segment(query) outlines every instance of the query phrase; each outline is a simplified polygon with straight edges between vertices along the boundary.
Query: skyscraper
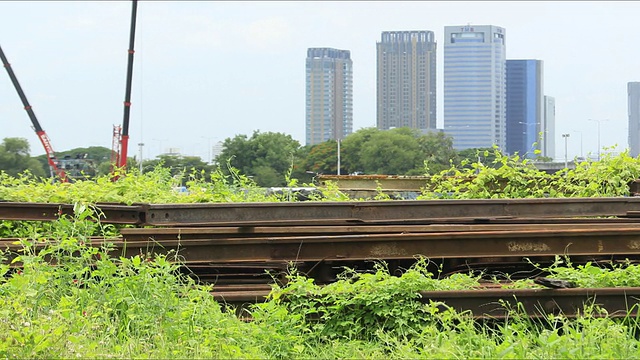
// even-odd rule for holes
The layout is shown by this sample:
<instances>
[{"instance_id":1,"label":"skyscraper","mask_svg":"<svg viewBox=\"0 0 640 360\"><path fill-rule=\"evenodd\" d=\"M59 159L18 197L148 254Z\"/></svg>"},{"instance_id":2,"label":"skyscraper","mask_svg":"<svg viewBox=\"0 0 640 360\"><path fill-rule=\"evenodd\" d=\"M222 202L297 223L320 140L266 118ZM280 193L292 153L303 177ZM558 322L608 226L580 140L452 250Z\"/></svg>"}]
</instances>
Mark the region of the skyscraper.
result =
<instances>
[{"instance_id":1,"label":"skyscraper","mask_svg":"<svg viewBox=\"0 0 640 360\"><path fill-rule=\"evenodd\" d=\"M433 31L390 31L382 33L381 41L377 43L377 128L385 130L396 127L407 127L424 130L436 128L436 44Z\"/></svg>"},{"instance_id":2,"label":"skyscraper","mask_svg":"<svg viewBox=\"0 0 640 360\"><path fill-rule=\"evenodd\" d=\"M518 153L521 157L534 158L539 155L534 154L534 150L542 150L542 142L545 130L544 125L543 61L539 60L506 60L506 152L510 154Z\"/></svg>"},{"instance_id":3,"label":"skyscraper","mask_svg":"<svg viewBox=\"0 0 640 360\"><path fill-rule=\"evenodd\" d=\"M327 141L331 139L341 139L353 132L353 85L352 62L349 51L329 48L309 48L307 52L306 65L306 145L312 145Z\"/></svg>"},{"instance_id":4,"label":"skyscraper","mask_svg":"<svg viewBox=\"0 0 640 360\"><path fill-rule=\"evenodd\" d=\"M504 28L491 25L476 26L464 25L462 26L446 26L444 42L444 131L453 137L453 146L458 150L470 148L484 148L496 145L502 150L506 149L506 32Z\"/></svg>"},{"instance_id":5,"label":"skyscraper","mask_svg":"<svg viewBox=\"0 0 640 360\"><path fill-rule=\"evenodd\" d=\"M628 95L628 139L630 156L637 157L640 153L640 82L628 82Z\"/></svg>"}]
</instances>

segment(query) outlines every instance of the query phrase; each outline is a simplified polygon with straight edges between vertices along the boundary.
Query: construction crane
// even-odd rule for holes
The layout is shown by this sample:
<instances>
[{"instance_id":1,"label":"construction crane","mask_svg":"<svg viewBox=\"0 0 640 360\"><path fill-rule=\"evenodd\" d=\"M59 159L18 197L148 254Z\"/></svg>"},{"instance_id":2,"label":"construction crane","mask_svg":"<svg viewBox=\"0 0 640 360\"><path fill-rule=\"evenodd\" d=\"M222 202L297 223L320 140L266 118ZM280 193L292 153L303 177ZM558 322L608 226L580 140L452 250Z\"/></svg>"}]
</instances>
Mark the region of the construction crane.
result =
<instances>
[{"instance_id":1,"label":"construction crane","mask_svg":"<svg viewBox=\"0 0 640 360\"><path fill-rule=\"evenodd\" d=\"M52 146L49 138L46 133L42 128L19 83L3 51L0 46L0 57L5 68L16 90L33 125L33 128L42 144L46 153L51 172L55 174L63 183L68 181L67 175L63 169L59 167L59 163Z\"/></svg>"},{"instance_id":2,"label":"construction crane","mask_svg":"<svg viewBox=\"0 0 640 360\"><path fill-rule=\"evenodd\" d=\"M134 47L137 10L137 0L132 0L131 24L130 29L130 34L128 54L128 62L126 80L124 107L124 113L122 126L114 126L113 134L112 147L113 155L112 162L116 168L126 169L127 160L129 133L129 124L131 101L131 87L133 71ZM114 180L118 178L118 176L114 176Z\"/></svg>"}]
</instances>

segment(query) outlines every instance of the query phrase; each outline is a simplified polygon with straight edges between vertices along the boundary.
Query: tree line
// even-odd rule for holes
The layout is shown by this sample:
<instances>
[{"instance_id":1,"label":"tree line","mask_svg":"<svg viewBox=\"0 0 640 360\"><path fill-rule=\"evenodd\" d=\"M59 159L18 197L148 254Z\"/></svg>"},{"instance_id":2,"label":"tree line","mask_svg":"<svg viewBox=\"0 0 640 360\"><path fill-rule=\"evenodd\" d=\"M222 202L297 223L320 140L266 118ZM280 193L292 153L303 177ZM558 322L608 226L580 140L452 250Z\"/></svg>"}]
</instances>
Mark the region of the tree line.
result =
<instances>
[{"instance_id":1,"label":"tree line","mask_svg":"<svg viewBox=\"0 0 640 360\"><path fill-rule=\"evenodd\" d=\"M289 135L283 133L254 131L251 136L239 135L224 140L221 153L216 156L212 164L207 163L197 156L166 154L142 162L143 171L159 166L170 168L173 174L195 171L205 175L217 170L229 175L234 170L252 179L260 186L283 186L289 183L289 179L296 179L303 183L310 183L317 174L338 174L338 143L334 140L304 147ZM468 149L457 152L453 147L452 138L442 132L436 131L424 133L416 129L404 128L381 130L374 128L363 128L345 137L340 143L340 174L419 175L434 174L466 161L475 162L486 154L485 149ZM5 138L0 145L0 169L10 175L15 176L27 170L34 176L44 177L49 175L46 155L31 157L28 140L21 138ZM64 169L89 177L108 174L111 170L111 150L104 147L75 148L55 155L70 169ZM134 157L127 161L130 169L137 169L141 166L139 160ZM489 164L492 159L485 159L485 164Z\"/></svg>"}]
</instances>

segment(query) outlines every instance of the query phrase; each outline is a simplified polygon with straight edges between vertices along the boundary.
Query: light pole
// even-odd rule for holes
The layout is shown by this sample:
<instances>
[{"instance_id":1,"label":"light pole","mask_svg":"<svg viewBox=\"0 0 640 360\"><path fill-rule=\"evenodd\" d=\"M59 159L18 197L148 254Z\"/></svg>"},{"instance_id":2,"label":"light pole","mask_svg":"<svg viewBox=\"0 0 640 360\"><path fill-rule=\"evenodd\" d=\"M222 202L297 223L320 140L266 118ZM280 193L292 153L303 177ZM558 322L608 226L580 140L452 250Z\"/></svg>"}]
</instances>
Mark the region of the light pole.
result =
<instances>
[{"instance_id":1,"label":"light pole","mask_svg":"<svg viewBox=\"0 0 640 360\"><path fill-rule=\"evenodd\" d=\"M608 121L608 119L603 119L605 120L599 119L588 119L589 121L593 121L597 122L598 125L597 130L598 131L597 133L598 145L597 143L598 149L597 155L598 157L598 161L600 161L600 154L601 150L600 143L600 122L603 121Z\"/></svg>"},{"instance_id":2,"label":"light pole","mask_svg":"<svg viewBox=\"0 0 640 360\"><path fill-rule=\"evenodd\" d=\"M563 139L564 137L565 147L565 169L568 169L568 139L570 136L569 132L564 134L562 134Z\"/></svg>"}]
</instances>

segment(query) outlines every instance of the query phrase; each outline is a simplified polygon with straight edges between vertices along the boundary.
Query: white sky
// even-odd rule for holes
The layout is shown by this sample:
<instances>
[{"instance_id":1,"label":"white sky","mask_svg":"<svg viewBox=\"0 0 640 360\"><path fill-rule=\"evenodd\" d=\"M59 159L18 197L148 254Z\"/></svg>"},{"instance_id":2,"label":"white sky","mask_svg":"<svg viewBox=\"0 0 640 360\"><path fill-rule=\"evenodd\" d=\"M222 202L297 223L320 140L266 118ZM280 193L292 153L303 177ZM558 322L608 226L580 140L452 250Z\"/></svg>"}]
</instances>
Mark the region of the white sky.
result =
<instances>
[{"instance_id":1,"label":"white sky","mask_svg":"<svg viewBox=\"0 0 640 360\"><path fill-rule=\"evenodd\" d=\"M310 47L331 47L351 51L354 73L354 130L376 125L376 45L382 31L433 30L438 43L438 127L442 127L442 70L444 25L496 25L506 28L507 59L543 59L545 94L556 98L556 158L564 158L563 133L571 133L568 143L570 157L582 154L597 153L598 125L588 119L609 119L601 124L601 145L627 148L627 81L640 81L640 43L637 38L640 1L533 1L521 2L445 1L325 1L240 2L228 1L140 1L138 7L130 128L129 156L138 155L138 143L145 142L143 158L152 158L170 148L179 148L183 154L208 158L208 144L241 134L251 135L255 130L287 133L304 145L305 99L304 79L306 50ZM35 113L57 152L87 146L111 146L113 124L122 124L131 8L130 1L0 1L0 43ZM30 141L33 156L44 153L7 73L3 70L0 76L0 137L24 137Z\"/></svg>"}]
</instances>

